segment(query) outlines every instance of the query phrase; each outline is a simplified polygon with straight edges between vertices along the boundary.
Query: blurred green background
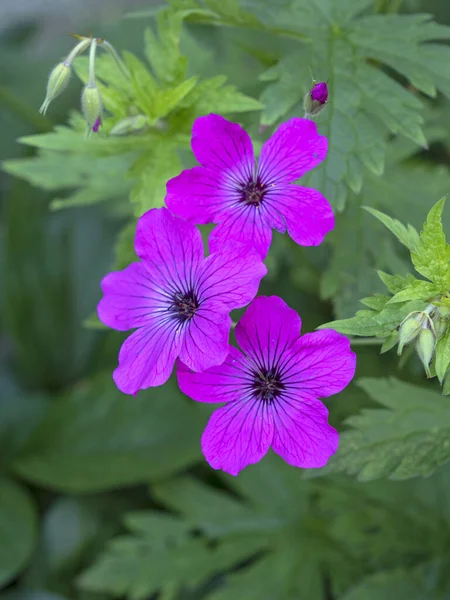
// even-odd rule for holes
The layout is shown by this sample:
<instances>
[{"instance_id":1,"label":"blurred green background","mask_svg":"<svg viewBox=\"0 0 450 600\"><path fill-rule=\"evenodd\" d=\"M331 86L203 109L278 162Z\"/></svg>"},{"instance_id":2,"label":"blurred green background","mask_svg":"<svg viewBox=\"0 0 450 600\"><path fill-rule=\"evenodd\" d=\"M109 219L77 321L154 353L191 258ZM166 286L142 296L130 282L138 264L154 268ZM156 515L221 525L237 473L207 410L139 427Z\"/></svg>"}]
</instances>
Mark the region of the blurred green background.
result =
<instances>
[{"instance_id":1,"label":"blurred green background","mask_svg":"<svg viewBox=\"0 0 450 600\"><path fill-rule=\"evenodd\" d=\"M123 334L82 326L94 311L100 296L99 281L113 263L113 242L125 219L105 205L51 212L49 205L56 196L0 171L0 591L0 600L100 600L113 597L142 599L291 600L395 600L449 599L450 533L450 472L445 466L429 480L359 484L352 480L323 479L318 483L306 483L272 456L234 482L214 475L202 460L199 439L211 409L182 398L173 380L161 389L141 392L136 399L119 394L111 380ZM70 32L103 35L118 49L142 54L142 39L149 19L123 19L124 12L150 6L150 0L92 2L15 0L14 6L0 7L0 160L29 157L36 151L17 142L18 137L51 130L54 125L67 122L70 109L78 109L81 86L76 77L44 118L38 113L50 69L71 49ZM260 34L190 25L183 45L191 58L191 69L205 76L224 74L244 93L257 97L263 87L256 78L266 57L249 50ZM307 331L334 317L330 302L318 302L316 265L277 235L270 259L270 274L261 293L277 293L302 314ZM393 373L410 381L421 381L421 367L412 360L400 375L391 355L380 357L376 346L358 349L358 377L378 377ZM373 406L372 400L352 386L341 398L331 417L336 424L361 406ZM408 11L433 13L439 23L450 24L449 0L409 0L402 7ZM425 161L449 165L445 144L433 146ZM443 105L436 127L450 123L450 106ZM286 43L272 38L270 52ZM247 582L238 580L242 569L250 574ZM328 250L317 249L317 265ZM106 548L112 549L103 562L97 562Z\"/></svg>"}]
</instances>

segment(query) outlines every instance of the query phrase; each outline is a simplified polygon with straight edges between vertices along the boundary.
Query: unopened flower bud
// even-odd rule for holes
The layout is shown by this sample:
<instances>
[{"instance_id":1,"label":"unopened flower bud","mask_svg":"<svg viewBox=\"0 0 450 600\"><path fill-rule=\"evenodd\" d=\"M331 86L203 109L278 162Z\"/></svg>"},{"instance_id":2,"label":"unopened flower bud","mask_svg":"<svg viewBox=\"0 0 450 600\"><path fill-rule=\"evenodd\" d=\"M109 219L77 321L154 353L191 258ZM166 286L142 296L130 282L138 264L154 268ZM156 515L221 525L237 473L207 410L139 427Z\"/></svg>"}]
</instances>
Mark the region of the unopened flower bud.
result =
<instances>
[{"instance_id":1,"label":"unopened flower bud","mask_svg":"<svg viewBox=\"0 0 450 600\"><path fill-rule=\"evenodd\" d=\"M39 111L41 114L45 114L52 100L53 100L63 92L69 81L71 74L71 66L66 62L62 62L55 67L50 74L48 81L46 95L45 99Z\"/></svg>"},{"instance_id":2,"label":"unopened flower bud","mask_svg":"<svg viewBox=\"0 0 450 600\"><path fill-rule=\"evenodd\" d=\"M436 335L436 339L438 339L444 334L448 324L448 320L444 318L438 313L432 318L435 333Z\"/></svg>"},{"instance_id":3,"label":"unopened flower bud","mask_svg":"<svg viewBox=\"0 0 450 600\"><path fill-rule=\"evenodd\" d=\"M400 327L399 332L399 336L398 355L401 355L404 346L414 340L419 334L421 330L423 322L426 317L425 313L421 312L421 313L414 315L416 316L409 315L403 322Z\"/></svg>"},{"instance_id":4,"label":"unopened flower bud","mask_svg":"<svg viewBox=\"0 0 450 600\"><path fill-rule=\"evenodd\" d=\"M322 111L326 104L328 99L328 87L326 82L314 83L312 88L304 97L304 108L306 115L310 117L318 115Z\"/></svg>"},{"instance_id":5,"label":"unopened flower bud","mask_svg":"<svg viewBox=\"0 0 450 600\"><path fill-rule=\"evenodd\" d=\"M148 117L139 113L138 115L125 118L121 120L113 127L109 133L114 136L127 135L140 132L148 128Z\"/></svg>"},{"instance_id":6,"label":"unopened flower bud","mask_svg":"<svg viewBox=\"0 0 450 600\"><path fill-rule=\"evenodd\" d=\"M102 107L102 102L100 93L96 85L88 83L83 90L81 102L84 115L88 125L88 130L92 130L96 125L97 121L101 121Z\"/></svg>"},{"instance_id":7,"label":"unopened flower bud","mask_svg":"<svg viewBox=\"0 0 450 600\"><path fill-rule=\"evenodd\" d=\"M427 377L430 377L431 375L429 367L435 348L436 344L436 339L434 333L426 326L421 328L421 330L416 342L416 349L418 353L420 359L426 371Z\"/></svg>"}]
</instances>

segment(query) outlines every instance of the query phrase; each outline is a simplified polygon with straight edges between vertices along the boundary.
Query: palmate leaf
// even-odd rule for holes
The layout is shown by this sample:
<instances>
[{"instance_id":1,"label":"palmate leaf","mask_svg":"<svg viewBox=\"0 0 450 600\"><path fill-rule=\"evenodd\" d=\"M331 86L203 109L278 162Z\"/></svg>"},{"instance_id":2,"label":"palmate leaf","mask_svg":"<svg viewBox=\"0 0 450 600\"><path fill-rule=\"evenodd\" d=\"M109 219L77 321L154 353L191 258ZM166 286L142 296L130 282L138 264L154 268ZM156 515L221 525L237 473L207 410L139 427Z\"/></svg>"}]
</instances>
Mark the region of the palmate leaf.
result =
<instances>
[{"instance_id":1,"label":"palmate leaf","mask_svg":"<svg viewBox=\"0 0 450 600\"><path fill-rule=\"evenodd\" d=\"M11 468L26 479L59 490L70 492L93 492L155 479L194 463L200 456L199 436L206 417L198 405L185 403L175 387L168 382L162 389L144 391L130 401L115 386L109 372L84 383L54 403L27 441L14 456Z\"/></svg>"},{"instance_id":2,"label":"palmate leaf","mask_svg":"<svg viewBox=\"0 0 450 600\"><path fill-rule=\"evenodd\" d=\"M327 237L333 248L333 257L321 283L323 297L331 299L334 303L335 313L338 318L347 318L359 309L359 299L363 296L382 290L375 270L405 273L412 269L406 253L394 239L391 232L366 211L362 210L356 196L348 205L343 215L337 215L335 231ZM388 156L389 165L383 177L368 175L362 195L362 203L371 210L378 210L389 213L394 216L386 218L409 225L403 230L411 237L410 241L416 243L417 239L414 230L419 229L436 198L447 192L450 185L450 174L446 168L419 165L409 159L413 148L412 144L401 145L397 141L392 143ZM394 294L405 287L389 290Z\"/></svg>"},{"instance_id":3,"label":"palmate leaf","mask_svg":"<svg viewBox=\"0 0 450 600\"><path fill-rule=\"evenodd\" d=\"M288 115L301 113L301 99L311 85L307 69L300 70L298 65L309 65L316 78L327 79L330 93L329 105L318 119L319 130L330 139L327 160L307 180L310 185L321 190L338 211L344 208L350 190L359 194L368 171L379 177L384 169L387 136L388 132L405 135L421 146L426 146L426 140L422 129L424 106L417 96L408 91L373 63L389 65L427 95L434 96L438 88L446 94L450 92L450 70L448 63L449 48L443 45L423 43L438 39L450 38L450 28L436 25L425 15L406 16L390 15L369 16L360 14L372 2L355 3L351 0L336 2L329 0L317 0L313 2L297 1L292 3L289 15L292 29L310 37L313 43L303 46L284 57L261 78L269 82L262 96L266 106L262 114L262 123L271 124ZM400 30L406 32L401 36L397 35Z\"/></svg>"},{"instance_id":4,"label":"palmate leaf","mask_svg":"<svg viewBox=\"0 0 450 600\"><path fill-rule=\"evenodd\" d=\"M346 423L351 427L341 435L339 449L324 468L316 471L311 475L321 475L344 472L357 476L361 482L382 477L393 479L406 479L420 475L426 476L432 473L437 467L450 459L450 446L448 442L450 431L450 400L437 393L423 388L393 379L363 379L358 382L361 388L374 400L383 405L385 409L365 409L358 415L350 417Z\"/></svg>"},{"instance_id":5,"label":"palmate leaf","mask_svg":"<svg viewBox=\"0 0 450 600\"><path fill-rule=\"evenodd\" d=\"M212 600L325 600L331 596L341 598L365 585L368 574L393 571L407 564L413 581L421 586L425 580L423 566L439 560L450 536L450 470L442 469L425 481L419 478L403 483L389 481L362 484L342 475L306 482L299 471L283 463L279 458L270 453L261 463L248 467L236 478L221 476L226 489L209 486L190 476L182 476L151 487L152 498L169 510L169 514L150 510L127 515L125 522L130 533L113 540L95 562L81 576L79 583L87 591L105 592L114 597L145 598L153 593L166 591L174 596L182 589L186 592L213 579L215 583L203 597ZM441 586L438 576L429 587L430 592Z\"/></svg>"},{"instance_id":6,"label":"palmate leaf","mask_svg":"<svg viewBox=\"0 0 450 600\"><path fill-rule=\"evenodd\" d=\"M182 477L153 487L152 492L158 501L179 515L177 519L152 512L148 512L126 518L135 536L118 538L88 571L82 574L80 582L84 589L109 593L114 596L125 595L129 598L138 599L164 588L170 581L175 589L195 586L254 557L258 560L226 579L222 590L208 594L208 598L220 600L232 597L238 600L272 600L276 598L306 600L325 600L326 596L317 556L320 546L318 533L309 532L299 519L306 518L311 499L309 485L301 480L298 473L275 456L267 456L264 462L240 474L239 479L225 477L226 482L245 498L243 502L226 492L208 486L190 477ZM346 570L337 552L329 551L330 555Z\"/></svg>"}]
</instances>

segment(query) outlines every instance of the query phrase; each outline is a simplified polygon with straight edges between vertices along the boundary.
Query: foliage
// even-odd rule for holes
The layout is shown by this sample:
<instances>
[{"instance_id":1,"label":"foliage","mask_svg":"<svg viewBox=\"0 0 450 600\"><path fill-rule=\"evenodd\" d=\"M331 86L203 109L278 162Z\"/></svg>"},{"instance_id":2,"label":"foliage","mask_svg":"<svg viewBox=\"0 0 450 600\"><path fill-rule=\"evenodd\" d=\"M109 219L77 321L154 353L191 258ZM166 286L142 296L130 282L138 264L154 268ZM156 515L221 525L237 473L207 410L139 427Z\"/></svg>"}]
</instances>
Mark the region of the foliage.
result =
<instances>
[{"instance_id":1,"label":"foliage","mask_svg":"<svg viewBox=\"0 0 450 600\"><path fill-rule=\"evenodd\" d=\"M74 68L79 81L67 90L69 104L52 103L45 119L36 113L45 80L42 70L57 61L54 48L36 58L25 33L0 34L4 86L0 91L3 162L0 220L0 416L0 600L107 600L111 598L189 600L444 600L450 596L450 404L450 270L449 221L443 196L449 192L450 106L450 27L419 11L434 11L450 24L447 3L389 0L169 0L128 15L109 38L119 50L122 68L106 53L97 57L96 74L106 112L99 132L84 139L85 124L72 93L87 81L88 58L77 57ZM150 208L163 205L166 181L194 163L190 149L191 126L197 117L214 111L246 126L257 149L282 121L303 114L303 98L314 79L329 82L329 103L317 118L318 130L330 139L327 160L301 183L321 190L336 212L336 227L320 248L303 248L276 233L266 264L270 268L259 293L280 295L301 314L304 332L323 325L348 335L359 359L355 383L328 403L330 421L340 432L339 449L324 468L301 473L272 454L234 478L209 470L202 457L200 437L213 407L192 402L179 392L173 376L167 385L124 398L111 379L123 335L100 328L94 310L100 295L99 281L109 268L122 269L137 258L132 247L137 217ZM422 314L435 335L429 381L413 354L419 338L407 342L399 359L392 350L402 341L402 324Z\"/></svg>"}]
</instances>

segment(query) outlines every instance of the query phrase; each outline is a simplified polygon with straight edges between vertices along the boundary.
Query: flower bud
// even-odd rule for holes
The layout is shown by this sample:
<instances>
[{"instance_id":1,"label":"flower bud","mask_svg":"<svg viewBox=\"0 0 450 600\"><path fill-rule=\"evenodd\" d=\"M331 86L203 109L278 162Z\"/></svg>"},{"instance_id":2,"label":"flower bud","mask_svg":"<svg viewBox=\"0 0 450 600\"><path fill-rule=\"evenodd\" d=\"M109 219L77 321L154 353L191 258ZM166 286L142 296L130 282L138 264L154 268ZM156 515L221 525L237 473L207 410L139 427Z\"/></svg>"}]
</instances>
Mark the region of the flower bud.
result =
<instances>
[{"instance_id":1,"label":"flower bud","mask_svg":"<svg viewBox=\"0 0 450 600\"><path fill-rule=\"evenodd\" d=\"M403 321L400 327L399 332L399 338L398 355L401 355L404 346L414 340L419 334L421 330L423 322L426 317L425 313L421 312L414 316L410 315Z\"/></svg>"},{"instance_id":2,"label":"flower bud","mask_svg":"<svg viewBox=\"0 0 450 600\"><path fill-rule=\"evenodd\" d=\"M102 107L102 101L98 87L94 84L90 84L88 83L83 90L81 102L84 115L87 122L89 131L93 130L98 120L101 121Z\"/></svg>"},{"instance_id":3,"label":"flower bud","mask_svg":"<svg viewBox=\"0 0 450 600\"><path fill-rule=\"evenodd\" d=\"M421 330L416 342L416 349L424 367L428 378L431 376L429 366L435 349L436 343L436 339L434 333L426 326L421 328Z\"/></svg>"},{"instance_id":4,"label":"flower bud","mask_svg":"<svg viewBox=\"0 0 450 600\"><path fill-rule=\"evenodd\" d=\"M139 132L144 130L148 128L148 117L139 113L138 115L125 118L121 120L113 127L109 133L114 136L127 135Z\"/></svg>"},{"instance_id":5,"label":"flower bud","mask_svg":"<svg viewBox=\"0 0 450 600\"><path fill-rule=\"evenodd\" d=\"M322 111L326 104L328 99L328 87L326 82L314 83L312 88L304 97L304 109L307 116L316 116Z\"/></svg>"},{"instance_id":6,"label":"flower bud","mask_svg":"<svg viewBox=\"0 0 450 600\"><path fill-rule=\"evenodd\" d=\"M447 329L448 321L447 319L442 317L438 312L433 318L432 320L436 337L436 339L438 339L444 334L446 329Z\"/></svg>"},{"instance_id":7,"label":"flower bud","mask_svg":"<svg viewBox=\"0 0 450 600\"><path fill-rule=\"evenodd\" d=\"M39 111L41 114L45 114L52 100L53 100L63 92L69 81L71 74L71 66L66 62L62 62L55 67L50 74L48 81L46 95L45 99Z\"/></svg>"}]
</instances>

